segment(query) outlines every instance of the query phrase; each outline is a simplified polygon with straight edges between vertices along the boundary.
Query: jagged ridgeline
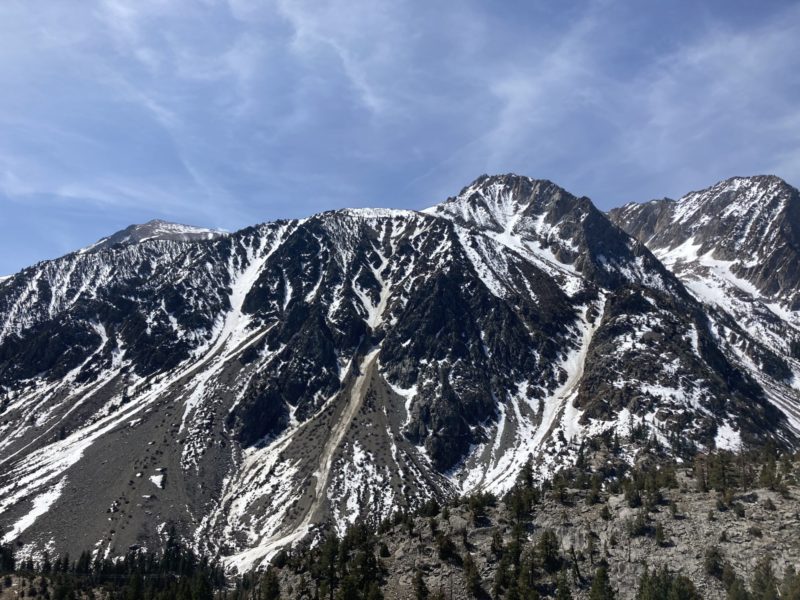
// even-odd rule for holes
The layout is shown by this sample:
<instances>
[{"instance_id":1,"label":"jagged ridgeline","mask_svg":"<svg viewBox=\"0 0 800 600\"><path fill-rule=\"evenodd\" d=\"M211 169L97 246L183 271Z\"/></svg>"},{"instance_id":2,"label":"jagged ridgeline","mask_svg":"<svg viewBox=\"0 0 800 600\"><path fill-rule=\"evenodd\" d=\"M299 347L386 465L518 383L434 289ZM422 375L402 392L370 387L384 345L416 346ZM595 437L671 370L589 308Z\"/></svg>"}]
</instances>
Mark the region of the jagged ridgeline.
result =
<instances>
[{"instance_id":1,"label":"jagged ridgeline","mask_svg":"<svg viewBox=\"0 0 800 600\"><path fill-rule=\"evenodd\" d=\"M123 556L132 545L152 551L162 548L171 525L186 544L241 571L259 566L328 523L341 535L357 518L376 524L396 511L477 491L506 493L529 460L534 478L544 478L590 452L592 439L617 439L618 459L631 464L655 445L684 460L698 451L771 443L792 449L800 429L796 383L800 342L794 300L798 284L789 274L757 268L768 254L790 269L798 191L771 178L736 179L688 196L651 217L648 204L607 215L548 181L508 175L481 177L455 197L422 212L378 209L341 210L224 233L156 222L130 228L63 258L38 264L0 282L0 535L27 554L46 548L62 554L92 548L98 556ZM762 212L747 257L731 260L727 238L747 232L753 198L760 193L785 219L779 222ZM677 222L696 205L709 216L683 228L686 237L656 244L655 225L631 226L638 209L644 222ZM730 218L707 234L701 232L724 203ZM606 461L600 450L590 460Z\"/></svg>"}]
</instances>

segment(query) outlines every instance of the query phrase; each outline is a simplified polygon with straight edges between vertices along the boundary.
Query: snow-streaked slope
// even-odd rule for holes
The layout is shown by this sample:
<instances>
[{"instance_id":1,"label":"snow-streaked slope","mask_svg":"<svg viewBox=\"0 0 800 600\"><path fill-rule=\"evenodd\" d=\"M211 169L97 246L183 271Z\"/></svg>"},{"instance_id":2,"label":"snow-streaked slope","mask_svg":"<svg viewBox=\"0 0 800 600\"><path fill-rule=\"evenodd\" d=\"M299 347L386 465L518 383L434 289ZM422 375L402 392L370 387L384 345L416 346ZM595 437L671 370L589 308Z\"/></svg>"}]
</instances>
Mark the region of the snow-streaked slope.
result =
<instances>
[{"instance_id":1,"label":"snow-streaked slope","mask_svg":"<svg viewBox=\"0 0 800 600\"><path fill-rule=\"evenodd\" d=\"M710 315L721 348L755 377L775 405L779 406L796 432L800 432L798 409L800 402L800 365L798 352L800 337L798 250L797 240L800 233L800 193L775 176L733 177L702 191L692 192L676 201L665 200L627 206L611 211L611 218L627 231L643 240L661 261L677 275L698 300L713 308Z\"/></svg>"},{"instance_id":2,"label":"snow-streaked slope","mask_svg":"<svg viewBox=\"0 0 800 600\"><path fill-rule=\"evenodd\" d=\"M549 182L509 175L480 178L455 197L424 212L382 209L347 209L220 234L186 238L180 230L148 235L35 265L0 284L0 519L3 533L32 548L48 546L76 553L87 547L112 556L135 544L149 548L162 543L166 523L175 523L181 535L239 570L262 565L283 547L317 535L328 524L340 531L357 518L378 521L399 508L478 489L504 493L529 459L539 477L575 460L590 439L612 432L624 438L624 460L634 460L643 447L633 436L634 425L672 452L772 438L792 444L791 397L748 374L754 367L727 346L751 339L746 330L732 343L728 324L711 315L647 248L615 226L585 198L578 198Z\"/></svg>"}]
</instances>

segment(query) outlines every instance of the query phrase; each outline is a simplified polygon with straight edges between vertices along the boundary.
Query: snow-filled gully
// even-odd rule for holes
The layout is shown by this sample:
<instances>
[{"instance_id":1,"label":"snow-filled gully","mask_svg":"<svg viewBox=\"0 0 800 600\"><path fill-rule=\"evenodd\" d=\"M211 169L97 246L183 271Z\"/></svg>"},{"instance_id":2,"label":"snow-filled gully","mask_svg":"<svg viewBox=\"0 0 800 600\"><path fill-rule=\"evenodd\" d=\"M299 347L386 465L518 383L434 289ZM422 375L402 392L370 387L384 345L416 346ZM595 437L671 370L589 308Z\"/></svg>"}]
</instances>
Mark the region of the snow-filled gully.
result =
<instances>
[{"instance_id":1,"label":"snow-filled gully","mask_svg":"<svg viewBox=\"0 0 800 600\"><path fill-rule=\"evenodd\" d=\"M227 559L227 566L236 568L240 572L255 567L269 560L283 548L301 540L307 533L325 498L325 491L331 479L331 472L336 452L340 446L354 418L360 409L368 388L368 382L374 372L377 358L380 348L376 347L364 356L358 366L356 377L351 386L347 403L334 423L319 457L318 467L312 475L313 481L313 492L311 501L300 523L292 527L289 532L274 534L262 540L252 548ZM297 433L299 427L273 445L285 448L292 436ZM312 422L311 418L305 424Z\"/></svg>"},{"instance_id":2,"label":"snow-filled gully","mask_svg":"<svg viewBox=\"0 0 800 600\"><path fill-rule=\"evenodd\" d=\"M520 469L531 455L540 457L542 447L558 427L562 428L567 439L577 434L580 428L578 421L580 414L572 405L584 374L586 358L594 335L602 319L602 312L590 323L587 318L590 307L586 306L578 323L581 337L578 348L572 350L560 365L567 373L567 380L543 402L544 409L538 424L532 422L522 409L521 403L531 402L525 397L512 396L501 410L501 416L494 434L490 466L487 470L480 462L466 473L460 473L460 483L453 481L464 494L478 489L501 493L507 490L513 484ZM495 455L506 429L508 421L513 419L515 428L513 446L500 454L500 458L496 460ZM598 308L602 311L604 301L601 297ZM485 451L482 446L477 452Z\"/></svg>"},{"instance_id":3,"label":"snow-filled gully","mask_svg":"<svg viewBox=\"0 0 800 600\"><path fill-rule=\"evenodd\" d=\"M249 262L246 268L237 274L231 269L234 283L230 299L232 309L225 317L221 330L214 343L198 359L189 361L172 375L161 380L155 380L151 388L117 411L102 417L88 426L74 432L65 439L38 449L13 466L11 483L0 489L0 514L26 498L43 505L41 499L47 497L46 508L50 507L57 499L47 487L80 460L86 450L98 439L130 420L146 408L159 400L169 389L186 381L195 390L187 401L183 424L192 409L192 399L197 400L202 394L206 383L230 357L256 341L269 330L244 334L250 319L241 312L244 299L269 257L282 243L288 228L283 228L276 236L268 251L262 244L257 251L248 253ZM98 388L97 383L71 393L68 398L79 405ZM22 520L26 528L34 523L35 517ZM211 361L215 361L212 368L202 371ZM105 376L101 381L106 384L110 378Z\"/></svg>"}]
</instances>

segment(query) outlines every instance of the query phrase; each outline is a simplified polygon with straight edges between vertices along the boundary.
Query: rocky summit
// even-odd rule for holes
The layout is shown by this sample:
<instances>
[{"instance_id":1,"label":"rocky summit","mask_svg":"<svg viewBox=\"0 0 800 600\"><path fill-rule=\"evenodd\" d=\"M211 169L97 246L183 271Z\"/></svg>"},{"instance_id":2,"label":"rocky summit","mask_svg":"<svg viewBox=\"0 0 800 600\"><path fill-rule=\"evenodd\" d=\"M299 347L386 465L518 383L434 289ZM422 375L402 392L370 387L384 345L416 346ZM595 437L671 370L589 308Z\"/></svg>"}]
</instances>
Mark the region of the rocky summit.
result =
<instances>
[{"instance_id":1,"label":"rocky summit","mask_svg":"<svg viewBox=\"0 0 800 600\"><path fill-rule=\"evenodd\" d=\"M129 228L57 260L42 262L0 282L0 536L24 554L93 551L97 557L122 556L132 547L156 551L173 528L185 543L240 572L264 566L280 552L331 529L341 534L355 522L378 524L396 512L479 492L501 495L512 489L523 467L539 482L582 460L637 465L657 446L664 455L683 462L700 452L768 446L792 451L800 434L800 344L798 248L800 193L776 177L735 178L679 199L628 205L604 215L588 198L574 196L552 182L514 175L481 176L457 195L427 210L343 209L298 220L276 221L228 233L155 222ZM597 439L617 440L614 458L592 450Z\"/></svg>"}]
</instances>

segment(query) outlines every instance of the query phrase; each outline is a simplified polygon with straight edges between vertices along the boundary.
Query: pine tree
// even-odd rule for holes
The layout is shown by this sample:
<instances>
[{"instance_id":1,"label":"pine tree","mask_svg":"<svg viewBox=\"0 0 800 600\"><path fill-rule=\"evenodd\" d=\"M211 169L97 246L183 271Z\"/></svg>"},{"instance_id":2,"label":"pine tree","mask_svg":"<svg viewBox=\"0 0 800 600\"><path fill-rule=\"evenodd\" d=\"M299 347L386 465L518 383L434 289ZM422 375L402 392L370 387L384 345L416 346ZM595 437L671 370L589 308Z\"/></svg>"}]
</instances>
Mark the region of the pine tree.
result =
<instances>
[{"instance_id":1,"label":"pine tree","mask_svg":"<svg viewBox=\"0 0 800 600\"><path fill-rule=\"evenodd\" d=\"M535 589L536 577L534 553L532 549L528 549L521 560L516 581L517 585L516 588L521 599L526 600L530 598L538 598L538 594Z\"/></svg>"},{"instance_id":2,"label":"pine tree","mask_svg":"<svg viewBox=\"0 0 800 600\"><path fill-rule=\"evenodd\" d=\"M706 551L704 558L704 571L709 575L718 578L722 578L723 568L723 559L719 548L715 546L711 546Z\"/></svg>"},{"instance_id":3,"label":"pine tree","mask_svg":"<svg viewBox=\"0 0 800 600\"><path fill-rule=\"evenodd\" d=\"M667 568L663 568L651 573L647 568L640 579L636 597L636 600L702 600L691 581L684 576L671 574Z\"/></svg>"},{"instance_id":4,"label":"pine tree","mask_svg":"<svg viewBox=\"0 0 800 600\"><path fill-rule=\"evenodd\" d=\"M280 587L279 580L274 568L268 567L262 578L261 585L261 600L280 600Z\"/></svg>"},{"instance_id":5,"label":"pine tree","mask_svg":"<svg viewBox=\"0 0 800 600\"><path fill-rule=\"evenodd\" d=\"M509 587L510 582L509 569L510 558L508 554L504 554L500 560L495 571L493 587L493 594L495 598L499 597L506 588Z\"/></svg>"},{"instance_id":6,"label":"pine tree","mask_svg":"<svg viewBox=\"0 0 800 600\"><path fill-rule=\"evenodd\" d=\"M572 600L572 593L569 584L567 574L563 569L559 574L557 582L556 600Z\"/></svg>"},{"instance_id":7,"label":"pine tree","mask_svg":"<svg viewBox=\"0 0 800 600\"><path fill-rule=\"evenodd\" d=\"M0 547L0 573L6 573L15 571L16 563L13 545L7 544L2 544Z\"/></svg>"},{"instance_id":8,"label":"pine tree","mask_svg":"<svg viewBox=\"0 0 800 600\"><path fill-rule=\"evenodd\" d=\"M598 474L593 474L591 481L591 487L588 493L586 498L587 504L592 505L596 504L600 502L601 483L600 478Z\"/></svg>"},{"instance_id":9,"label":"pine tree","mask_svg":"<svg viewBox=\"0 0 800 600\"><path fill-rule=\"evenodd\" d=\"M800 600L800 575L797 574L793 566L789 565L786 570L781 587L781 600Z\"/></svg>"},{"instance_id":10,"label":"pine tree","mask_svg":"<svg viewBox=\"0 0 800 600\"><path fill-rule=\"evenodd\" d=\"M607 521L611 520L612 516L607 503L602 506L600 513L600 517L604 520Z\"/></svg>"},{"instance_id":11,"label":"pine tree","mask_svg":"<svg viewBox=\"0 0 800 600\"><path fill-rule=\"evenodd\" d=\"M52 569L52 563L51 565L49 554L46 549L43 554L42 562L41 567L41 572L44 574L49 574Z\"/></svg>"},{"instance_id":12,"label":"pine tree","mask_svg":"<svg viewBox=\"0 0 800 600\"><path fill-rule=\"evenodd\" d=\"M350 573L342 579L340 588L336 596L336 600L360 600L359 597L358 587L354 577Z\"/></svg>"},{"instance_id":13,"label":"pine tree","mask_svg":"<svg viewBox=\"0 0 800 600\"><path fill-rule=\"evenodd\" d=\"M374 581L368 585L367 591L365 596L365 600L383 600L383 595L377 583Z\"/></svg>"},{"instance_id":14,"label":"pine tree","mask_svg":"<svg viewBox=\"0 0 800 600\"><path fill-rule=\"evenodd\" d=\"M696 485L697 491L704 493L708 491L708 486L706 462L702 456L697 455L694 461L694 474L696 481Z\"/></svg>"},{"instance_id":15,"label":"pine tree","mask_svg":"<svg viewBox=\"0 0 800 600\"><path fill-rule=\"evenodd\" d=\"M476 598L480 598L483 592L480 575L474 560L469 552L466 552L463 558L464 575L467 589L470 594Z\"/></svg>"},{"instance_id":16,"label":"pine tree","mask_svg":"<svg viewBox=\"0 0 800 600\"><path fill-rule=\"evenodd\" d=\"M779 598L777 587L778 582L773 570L771 557L768 555L760 559L756 565L750 585L753 599L756 600L776 600Z\"/></svg>"},{"instance_id":17,"label":"pine tree","mask_svg":"<svg viewBox=\"0 0 800 600\"><path fill-rule=\"evenodd\" d=\"M492 538L490 549L495 556L499 558L503 555L504 551L504 546L502 534L499 529L494 531Z\"/></svg>"},{"instance_id":18,"label":"pine tree","mask_svg":"<svg viewBox=\"0 0 800 600\"><path fill-rule=\"evenodd\" d=\"M664 546L666 543L666 535L662 523L658 522L655 529L655 541L658 546Z\"/></svg>"},{"instance_id":19,"label":"pine tree","mask_svg":"<svg viewBox=\"0 0 800 600\"><path fill-rule=\"evenodd\" d=\"M727 600L751 600L752 597L747 590L744 585L740 580L737 579L732 582L731 586L727 589Z\"/></svg>"},{"instance_id":20,"label":"pine tree","mask_svg":"<svg viewBox=\"0 0 800 600\"><path fill-rule=\"evenodd\" d=\"M547 529L542 532L537 545L537 553L543 568L549 573L555 573L560 567L559 546L557 538L554 531Z\"/></svg>"},{"instance_id":21,"label":"pine tree","mask_svg":"<svg viewBox=\"0 0 800 600\"><path fill-rule=\"evenodd\" d=\"M596 571L589 594L589 600L616 600L616 595L610 583L607 570L605 567L601 566Z\"/></svg>"},{"instance_id":22,"label":"pine tree","mask_svg":"<svg viewBox=\"0 0 800 600\"><path fill-rule=\"evenodd\" d=\"M337 560L339 553L339 542L336 535L332 534L326 538L322 546L319 564L320 572L328 594L329 599L333 600L337 579Z\"/></svg>"},{"instance_id":23,"label":"pine tree","mask_svg":"<svg viewBox=\"0 0 800 600\"><path fill-rule=\"evenodd\" d=\"M421 572L420 571L416 571L413 582L413 584L416 600L427 600L429 595L429 591L426 584Z\"/></svg>"}]
</instances>

